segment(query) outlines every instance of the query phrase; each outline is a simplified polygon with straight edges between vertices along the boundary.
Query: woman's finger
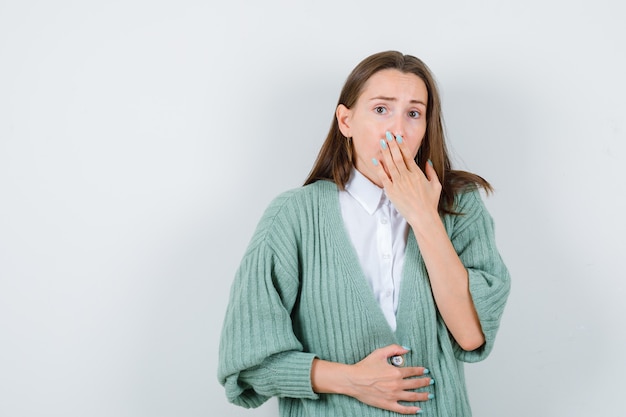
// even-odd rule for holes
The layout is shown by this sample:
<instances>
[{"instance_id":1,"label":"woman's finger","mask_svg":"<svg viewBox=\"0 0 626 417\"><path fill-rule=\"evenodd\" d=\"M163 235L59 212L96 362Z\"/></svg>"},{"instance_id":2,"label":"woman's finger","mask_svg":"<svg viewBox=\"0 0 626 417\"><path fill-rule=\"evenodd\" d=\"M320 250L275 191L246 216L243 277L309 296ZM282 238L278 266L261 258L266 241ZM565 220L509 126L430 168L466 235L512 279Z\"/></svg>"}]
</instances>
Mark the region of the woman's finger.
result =
<instances>
[{"instance_id":1,"label":"woman's finger","mask_svg":"<svg viewBox=\"0 0 626 417\"><path fill-rule=\"evenodd\" d=\"M427 178L430 182L434 181L439 182L438 176L430 160L429 159L426 165L425 169L425 173Z\"/></svg>"},{"instance_id":2,"label":"woman's finger","mask_svg":"<svg viewBox=\"0 0 626 417\"><path fill-rule=\"evenodd\" d=\"M402 152L399 147L403 140L401 136L395 137L388 131L386 133L387 145L391 159L398 173L402 171L408 169ZM398 142L398 137L400 139Z\"/></svg>"},{"instance_id":3,"label":"woman's finger","mask_svg":"<svg viewBox=\"0 0 626 417\"><path fill-rule=\"evenodd\" d=\"M410 149L408 148L404 139L400 134L395 137L395 142L397 145L397 147L400 152L402 156L404 165L409 171L413 171L417 168L420 169L415 162L414 158L411 153Z\"/></svg>"},{"instance_id":4,"label":"woman's finger","mask_svg":"<svg viewBox=\"0 0 626 417\"><path fill-rule=\"evenodd\" d=\"M396 145L394 143L393 136L387 131L387 138L380 140L381 149L382 161L387 170L387 171L392 180L393 177L398 175L398 167L395 160L394 156L392 154L391 147Z\"/></svg>"},{"instance_id":5,"label":"woman's finger","mask_svg":"<svg viewBox=\"0 0 626 417\"><path fill-rule=\"evenodd\" d=\"M380 161L376 158L372 158L372 163L374 166L375 171L383 186L385 189L391 182L391 181L387 172Z\"/></svg>"}]
</instances>

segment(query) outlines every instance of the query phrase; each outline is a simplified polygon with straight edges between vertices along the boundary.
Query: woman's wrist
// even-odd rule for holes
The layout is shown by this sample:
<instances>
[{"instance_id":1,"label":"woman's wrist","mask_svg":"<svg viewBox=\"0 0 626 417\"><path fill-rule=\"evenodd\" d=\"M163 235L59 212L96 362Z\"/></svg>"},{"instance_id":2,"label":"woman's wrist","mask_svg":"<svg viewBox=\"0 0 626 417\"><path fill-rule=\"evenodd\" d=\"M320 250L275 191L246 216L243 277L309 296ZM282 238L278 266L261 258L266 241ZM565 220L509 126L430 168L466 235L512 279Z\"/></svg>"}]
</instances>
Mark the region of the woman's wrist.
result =
<instances>
[{"instance_id":1,"label":"woman's wrist","mask_svg":"<svg viewBox=\"0 0 626 417\"><path fill-rule=\"evenodd\" d=\"M447 236L443 222L438 212L434 210L434 212L417 216L409 221L407 220L415 235L418 239L421 237L432 237L442 232Z\"/></svg>"},{"instance_id":2,"label":"woman's wrist","mask_svg":"<svg viewBox=\"0 0 626 417\"><path fill-rule=\"evenodd\" d=\"M319 359L314 359L311 372L311 383L314 392L320 394L337 394L350 395L350 384L347 376L350 370L350 365L326 361Z\"/></svg>"}]
</instances>

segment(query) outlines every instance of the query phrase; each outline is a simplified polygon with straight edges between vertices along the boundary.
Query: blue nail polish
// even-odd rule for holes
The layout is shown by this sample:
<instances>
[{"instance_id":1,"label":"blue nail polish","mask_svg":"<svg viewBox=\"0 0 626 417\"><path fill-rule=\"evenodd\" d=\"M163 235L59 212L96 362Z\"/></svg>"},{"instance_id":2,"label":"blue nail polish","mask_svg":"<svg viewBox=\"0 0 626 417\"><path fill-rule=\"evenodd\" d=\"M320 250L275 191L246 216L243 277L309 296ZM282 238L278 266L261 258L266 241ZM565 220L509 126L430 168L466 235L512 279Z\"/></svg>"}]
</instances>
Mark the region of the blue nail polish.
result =
<instances>
[{"instance_id":1,"label":"blue nail polish","mask_svg":"<svg viewBox=\"0 0 626 417\"><path fill-rule=\"evenodd\" d=\"M423 374L429 374L430 373L429 369L425 368L423 372Z\"/></svg>"},{"instance_id":2,"label":"blue nail polish","mask_svg":"<svg viewBox=\"0 0 626 417\"><path fill-rule=\"evenodd\" d=\"M420 414L424 412L422 411L424 410L420 409L418 410L417 410L416 414Z\"/></svg>"},{"instance_id":3,"label":"blue nail polish","mask_svg":"<svg viewBox=\"0 0 626 417\"><path fill-rule=\"evenodd\" d=\"M372 163L376 166L378 166L379 163L377 159L376 158L372 158Z\"/></svg>"},{"instance_id":4,"label":"blue nail polish","mask_svg":"<svg viewBox=\"0 0 626 417\"><path fill-rule=\"evenodd\" d=\"M411 349L411 348L406 346L402 346L403 349L410 351Z\"/></svg>"},{"instance_id":5,"label":"blue nail polish","mask_svg":"<svg viewBox=\"0 0 626 417\"><path fill-rule=\"evenodd\" d=\"M393 141L393 136L388 130L386 133L386 137L389 142Z\"/></svg>"},{"instance_id":6,"label":"blue nail polish","mask_svg":"<svg viewBox=\"0 0 626 417\"><path fill-rule=\"evenodd\" d=\"M429 392L428 397L429 400L434 398L434 394L430 393Z\"/></svg>"},{"instance_id":7,"label":"blue nail polish","mask_svg":"<svg viewBox=\"0 0 626 417\"><path fill-rule=\"evenodd\" d=\"M433 385L435 382L435 380L431 378L429 385Z\"/></svg>"},{"instance_id":8,"label":"blue nail polish","mask_svg":"<svg viewBox=\"0 0 626 417\"><path fill-rule=\"evenodd\" d=\"M383 150L387 149L387 144L384 139L381 139L380 142L381 146Z\"/></svg>"},{"instance_id":9,"label":"blue nail polish","mask_svg":"<svg viewBox=\"0 0 626 417\"><path fill-rule=\"evenodd\" d=\"M399 135L397 137L396 135L396 140L398 144L401 144L403 142L403 138Z\"/></svg>"},{"instance_id":10,"label":"blue nail polish","mask_svg":"<svg viewBox=\"0 0 626 417\"><path fill-rule=\"evenodd\" d=\"M432 168L433 165L432 161L429 159L428 162L431 166Z\"/></svg>"}]
</instances>

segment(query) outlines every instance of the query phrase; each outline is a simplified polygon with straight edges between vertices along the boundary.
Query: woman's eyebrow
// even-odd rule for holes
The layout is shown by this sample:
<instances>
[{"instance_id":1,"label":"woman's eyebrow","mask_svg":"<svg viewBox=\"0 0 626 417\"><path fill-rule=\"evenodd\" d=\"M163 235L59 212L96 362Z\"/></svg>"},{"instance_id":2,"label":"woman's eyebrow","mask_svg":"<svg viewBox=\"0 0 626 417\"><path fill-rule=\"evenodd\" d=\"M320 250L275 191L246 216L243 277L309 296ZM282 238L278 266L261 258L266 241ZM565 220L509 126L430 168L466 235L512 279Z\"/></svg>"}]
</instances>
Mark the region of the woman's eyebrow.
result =
<instances>
[{"instance_id":1,"label":"woman's eyebrow","mask_svg":"<svg viewBox=\"0 0 626 417\"><path fill-rule=\"evenodd\" d=\"M398 100L394 97L381 96L377 96L372 98L371 97L370 101L378 100L389 101L396 101ZM419 100L414 99L410 100L410 103L420 104L426 106L426 103L425 103L420 100Z\"/></svg>"}]
</instances>

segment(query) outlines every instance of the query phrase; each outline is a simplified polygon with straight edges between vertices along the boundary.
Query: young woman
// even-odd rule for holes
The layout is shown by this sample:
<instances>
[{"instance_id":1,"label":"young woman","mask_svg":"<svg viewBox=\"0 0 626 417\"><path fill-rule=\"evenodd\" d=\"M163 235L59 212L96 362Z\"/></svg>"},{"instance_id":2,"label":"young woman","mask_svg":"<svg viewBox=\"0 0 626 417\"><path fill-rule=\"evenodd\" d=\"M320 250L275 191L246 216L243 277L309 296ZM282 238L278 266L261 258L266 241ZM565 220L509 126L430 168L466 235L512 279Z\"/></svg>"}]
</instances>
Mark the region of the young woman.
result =
<instances>
[{"instance_id":1,"label":"young woman","mask_svg":"<svg viewBox=\"0 0 626 417\"><path fill-rule=\"evenodd\" d=\"M279 397L280 416L388 416L402 414L463 417L471 415L461 363L483 360L492 349L510 286L509 274L495 246L493 223L481 200L478 189L492 190L489 184L478 175L452 170L445 145L438 90L427 66L415 57L391 51L372 55L356 66L344 85L329 134L303 187L283 193L268 206L248 247L234 280L221 338L218 376L230 402L246 407L257 407L273 396Z\"/></svg>"}]
</instances>

